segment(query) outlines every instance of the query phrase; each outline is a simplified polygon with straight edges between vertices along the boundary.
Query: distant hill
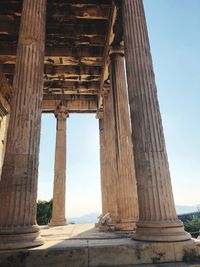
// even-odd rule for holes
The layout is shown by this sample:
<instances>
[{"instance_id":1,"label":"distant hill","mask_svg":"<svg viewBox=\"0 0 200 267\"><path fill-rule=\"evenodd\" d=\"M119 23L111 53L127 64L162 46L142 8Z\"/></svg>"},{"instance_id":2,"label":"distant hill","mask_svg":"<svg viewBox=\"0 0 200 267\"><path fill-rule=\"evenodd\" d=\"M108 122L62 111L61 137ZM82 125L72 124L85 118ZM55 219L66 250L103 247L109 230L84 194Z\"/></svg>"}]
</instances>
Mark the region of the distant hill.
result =
<instances>
[{"instance_id":1,"label":"distant hill","mask_svg":"<svg viewBox=\"0 0 200 267\"><path fill-rule=\"evenodd\" d=\"M94 213L96 212L88 214L87 214L80 217L69 218L68 221L69 223L82 224L96 223L98 222L98 218L100 214L98 213Z\"/></svg>"},{"instance_id":2,"label":"distant hill","mask_svg":"<svg viewBox=\"0 0 200 267\"><path fill-rule=\"evenodd\" d=\"M184 214L187 213L194 212L198 211L198 210L200 207L200 205L198 204L194 206L177 205L176 206L176 211L178 215Z\"/></svg>"},{"instance_id":3,"label":"distant hill","mask_svg":"<svg viewBox=\"0 0 200 267\"><path fill-rule=\"evenodd\" d=\"M88 214L78 217L72 217L68 219L68 221L69 223L82 224L96 223L98 222L98 218L100 214L101 213L95 212L93 213ZM183 205L176 205L176 211L178 215L184 214L192 212L194 212L198 211L198 208L200 208L200 205L189 206Z\"/></svg>"}]
</instances>

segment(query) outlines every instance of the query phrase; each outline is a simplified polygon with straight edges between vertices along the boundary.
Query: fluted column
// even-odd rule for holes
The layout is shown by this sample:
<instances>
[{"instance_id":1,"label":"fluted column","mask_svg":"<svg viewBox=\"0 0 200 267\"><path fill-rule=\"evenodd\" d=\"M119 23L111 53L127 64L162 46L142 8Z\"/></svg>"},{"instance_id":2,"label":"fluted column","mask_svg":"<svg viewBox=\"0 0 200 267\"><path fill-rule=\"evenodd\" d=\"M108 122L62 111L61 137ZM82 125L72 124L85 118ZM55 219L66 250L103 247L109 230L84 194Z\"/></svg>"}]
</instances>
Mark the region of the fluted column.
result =
<instances>
[{"instance_id":1,"label":"fluted column","mask_svg":"<svg viewBox=\"0 0 200 267\"><path fill-rule=\"evenodd\" d=\"M138 220L138 204L136 183L134 163L133 154L133 147L131 137L131 128L129 112L128 100L126 84L123 47L116 47L112 48L110 58L110 75L113 99L113 108L114 114L113 118L115 125L116 136L115 140L116 152L116 156L117 168L118 174L116 182L117 188L117 202L118 208L117 217L116 228L122 230L133 230Z\"/></svg>"},{"instance_id":2,"label":"fluted column","mask_svg":"<svg viewBox=\"0 0 200 267\"><path fill-rule=\"evenodd\" d=\"M102 202L106 201L103 208L104 215L109 212L112 220L112 224L115 224L117 217L117 182L116 184L118 174L117 170L116 155L116 146L115 141L116 135L115 130L113 106L113 101L111 92L106 92L104 96L104 101L103 99L104 107L103 130L104 140L104 147L103 158L104 156L103 165L104 170L102 174L101 172L102 178L101 176L102 182L103 189L102 187L102 196L105 197Z\"/></svg>"},{"instance_id":3,"label":"fluted column","mask_svg":"<svg viewBox=\"0 0 200 267\"><path fill-rule=\"evenodd\" d=\"M67 223L65 215L65 202L66 180L66 120L68 116L68 113L63 105L59 106L55 113L57 120L56 142L55 153L54 177L53 197L53 201L52 218L49 225L52 226L59 226L66 225Z\"/></svg>"},{"instance_id":4,"label":"fluted column","mask_svg":"<svg viewBox=\"0 0 200 267\"><path fill-rule=\"evenodd\" d=\"M144 11L142 0L123 0L122 5L123 22L124 32L125 50L127 69L128 88L132 127L132 138L134 150L135 168L138 187L139 211L139 220L134 238L138 240L163 241L178 241L190 239L190 235L184 231L182 222L177 218L173 196L169 169L162 124L158 101L154 74Z\"/></svg>"},{"instance_id":5,"label":"fluted column","mask_svg":"<svg viewBox=\"0 0 200 267\"><path fill-rule=\"evenodd\" d=\"M104 215L108 212L107 203L107 198L108 196L106 184L106 177L105 160L105 153L106 149L105 138L104 117L103 111L98 111L97 114L97 119L99 119L99 132L100 150L100 166L101 182L101 186L102 204L102 214Z\"/></svg>"},{"instance_id":6,"label":"fluted column","mask_svg":"<svg viewBox=\"0 0 200 267\"><path fill-rule=\"evenodd\" d=\"M10 118L4 164L2 171L2 178L0 184L0 249L8 249L30 247L41 245L43 243L39 233L39 228L36 222L36 208L37 188L39 148L40 134L43 82L43 75L45 27L46 5L46 0L24 0L21 21L17 53L17 58L14 76Z\"/></svg>"}]
</instances>

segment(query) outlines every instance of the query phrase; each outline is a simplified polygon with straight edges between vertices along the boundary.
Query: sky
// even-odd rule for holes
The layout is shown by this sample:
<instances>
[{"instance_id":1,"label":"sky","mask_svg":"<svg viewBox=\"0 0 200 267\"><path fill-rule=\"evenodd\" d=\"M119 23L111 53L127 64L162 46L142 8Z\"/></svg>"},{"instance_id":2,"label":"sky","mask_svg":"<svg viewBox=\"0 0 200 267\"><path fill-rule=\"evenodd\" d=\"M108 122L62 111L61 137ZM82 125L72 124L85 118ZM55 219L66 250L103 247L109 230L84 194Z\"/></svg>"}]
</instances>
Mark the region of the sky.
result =
<instances>
[{"instance_id":1,"label":"sky","mask_svg":"<svg viewBox=\"0 0 200 267\"><path fill-rule=\"evenodd\" d=\"M199 119L200 111L200 106L199 102L200 98L200 37L199 33L200 25L199 13L200 7L200 0L144 0L145 9L155 73L161 111L170 167L175 203L178 205L198 205L200 201L200 127ZM66 209L67 217L75 217L94 212L101 212L101 207L100 174L99 159L99 138L98 121L94 115L84 114L82 115L72 114L67 121L67 176ZM53 114L48 115L44 114L42 118L38 194L38 198L47 200L52 198L53 186L53 178L56 124L56 120Z\"/></svg>"}]
</instances>

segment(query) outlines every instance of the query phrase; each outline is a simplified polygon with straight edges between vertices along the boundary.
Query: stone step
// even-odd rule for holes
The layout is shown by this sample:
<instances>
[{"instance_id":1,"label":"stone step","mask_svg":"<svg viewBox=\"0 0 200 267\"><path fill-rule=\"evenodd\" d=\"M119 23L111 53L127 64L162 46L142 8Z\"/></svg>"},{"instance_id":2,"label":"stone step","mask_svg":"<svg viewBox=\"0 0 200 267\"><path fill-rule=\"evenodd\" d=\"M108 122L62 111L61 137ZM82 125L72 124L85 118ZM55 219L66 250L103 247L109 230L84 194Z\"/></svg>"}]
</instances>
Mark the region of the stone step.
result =
<instances>
[{"instance_id":1,"label":"stone step","mask_svg":"<svg viewBox=\"0 0 200 267\"><path fill-rule=\"evenodd\" d=\"M45 240L45 244L40 247L30 249L7 251L0 251L0 267L99 267L103 266L114 267L133 267L152 266L191 267L200 267L200 264L179 263L182 262L192 262L200 260L200 241L193 240L184 242L172 242L168 243L150 242L143 242L135 241L125 235L114 233L99 233L97 229L92 225L68 225L70 226L50 228L46 227L41 229L42 235Z\"/></svg>"}]
</instances>

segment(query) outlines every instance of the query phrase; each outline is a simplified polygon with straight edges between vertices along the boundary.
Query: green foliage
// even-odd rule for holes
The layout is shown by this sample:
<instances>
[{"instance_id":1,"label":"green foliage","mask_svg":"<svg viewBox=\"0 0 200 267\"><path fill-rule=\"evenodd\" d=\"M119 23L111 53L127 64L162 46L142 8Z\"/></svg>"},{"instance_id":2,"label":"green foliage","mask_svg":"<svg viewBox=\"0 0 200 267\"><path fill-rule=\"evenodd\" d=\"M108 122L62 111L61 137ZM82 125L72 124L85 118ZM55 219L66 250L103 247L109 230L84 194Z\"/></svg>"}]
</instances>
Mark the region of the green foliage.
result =
<instances>
[{"instance_id":1,"label":"green foliage","mask_svg":"<svg viewBox=\"0 0 200 267\"><path fill-rule=\"evenodd\" d=\"M200 218L193 218L195 219L185 221L184 223L185 229L186 231L191 233L192 236L196 238L199 234L200 226Z\"/></svg>"},{"instance_id":2,"label":"green foliage","mask_svg":"<svg viewBox=\"0 0 200 267\"><path fill-rule=\"evenodd\" d=\"M52 214L52 200L48 201L42 200L38 200L37 205L37 223L40 225L47 225L49 222L51 218Z\"/></svg>"}]
</instances>

